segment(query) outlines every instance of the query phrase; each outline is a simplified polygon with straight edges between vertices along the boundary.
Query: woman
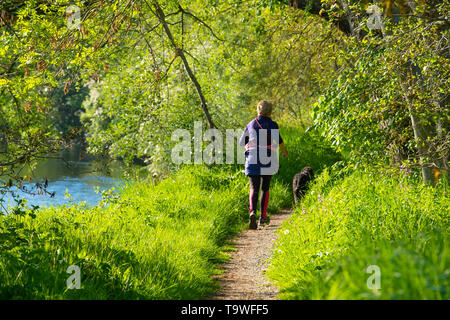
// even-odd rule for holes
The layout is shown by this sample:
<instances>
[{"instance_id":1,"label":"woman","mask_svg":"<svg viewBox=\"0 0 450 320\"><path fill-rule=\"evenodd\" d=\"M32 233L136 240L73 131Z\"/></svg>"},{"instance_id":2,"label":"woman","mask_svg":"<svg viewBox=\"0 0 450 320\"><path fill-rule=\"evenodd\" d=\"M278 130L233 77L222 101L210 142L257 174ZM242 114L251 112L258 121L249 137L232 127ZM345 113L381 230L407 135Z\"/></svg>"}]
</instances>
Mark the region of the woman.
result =
<instances>
[{"instance_id":1,"label":"woman","mask_svg":"<svg viewBox=\"0 0 450 320\"><path fill-rule=\"evenodd\" d=\"M281 137L279 134L279 125L270 118L272 113L273 106L269 101L263 100L258 103L257 107L258 117L248 123L238 143L246 148L245 154L246 158L245 165L245 174L248 176L250 184L250 193L249 197L250 207L250 216L249 229L257 229L257 217L256 212L259 193L261 187L260 210L260 225L269 222L267 215L267 210L271 177L278 172L278 167L277 147L279 146L284 158L288 154Z\"/></svg>"}]
</instances>

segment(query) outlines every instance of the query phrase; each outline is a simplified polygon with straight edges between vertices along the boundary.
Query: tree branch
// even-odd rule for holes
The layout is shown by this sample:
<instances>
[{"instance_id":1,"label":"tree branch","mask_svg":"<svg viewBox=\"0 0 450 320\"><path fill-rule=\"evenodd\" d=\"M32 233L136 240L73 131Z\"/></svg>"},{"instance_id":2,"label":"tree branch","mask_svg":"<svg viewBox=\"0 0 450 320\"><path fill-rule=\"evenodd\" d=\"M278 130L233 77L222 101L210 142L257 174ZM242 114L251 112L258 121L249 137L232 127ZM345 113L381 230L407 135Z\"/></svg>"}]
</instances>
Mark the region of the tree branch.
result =
<instances>
[{"instance_id":1,"label":"tree branch","mask_svg":"<svg viewBox=\"0 0 450 320\"><path fill-rule=\"evenodd\" d=\"M180 10L185 14L192 17L195 20L201 24L209 30L214 37L218 40L222 42L225 40L217 36L213 30L209 25L192 13L182 8L180 4L179 6Z\"/></svg>"},{"instance_id":2,"label":"tree branch","mask_svg":"<svg viewBox=\"0 0 450 320\"><path fill-rule=\"evenodd\" d=\"M159 20L162 25L165 32L170 42L174 48L177 56L179 56L182 60L187 73L193 84L196 90L200 100L201 104L201 108L206 118L208 125L210 129L216 128L208 109L204 95L201 87L189 64L183 51L184 50L179 49L176 43L172 33L166 21L165 15L162 9L157 1L153 1L154 11L152 7L148 4L147 0L144 0L150 9L156 16Z\"/></svg>"}]
</instances>

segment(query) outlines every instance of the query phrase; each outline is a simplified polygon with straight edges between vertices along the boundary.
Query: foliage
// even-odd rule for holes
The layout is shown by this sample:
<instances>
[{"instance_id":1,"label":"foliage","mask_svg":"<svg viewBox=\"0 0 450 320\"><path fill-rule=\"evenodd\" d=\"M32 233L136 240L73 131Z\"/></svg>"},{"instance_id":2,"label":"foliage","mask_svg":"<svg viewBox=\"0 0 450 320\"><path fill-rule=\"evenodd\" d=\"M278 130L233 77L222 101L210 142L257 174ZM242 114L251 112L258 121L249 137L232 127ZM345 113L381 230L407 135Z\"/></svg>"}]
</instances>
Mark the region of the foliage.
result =
<instances>
[{"instance_id":1,"label":"foliage","mask_svg":"<svg viewBox=\"0 0 450 320\"><path fill-rule=\"evenodd\" d=\"M322 137L318 131L310 129L306 132L296 127L293 127L282 121L280 123L280 133L288 150L289 154L286 158L280 157L280 170L276 177L291 188L293 176L301 171L304 166L311 166L316 174L320 174L325 168L330 167L343 160L342 156L334 150L326 140Z\"/></svg>"},{"instance_id":2,"label":"foliage","mask_svg":"<svg viewBox=\"0 0 450 320\"><path fill-rule=\"evenodd\" d=\"M304 12L285 7L261 7L256 1L247 5L243 4L224 15L216 18L226 27L225 39L211 53L205 56L205 62L200 65L207 65L209 70L217 70L214 74L202 73L210 78L206 82L214 85L210 99L217 106L231 109L228 113L220 113L215 116L223 122L229 122L229 113L241 123L249 120L248 115L254 113L257 101L263 99L271 100L275 106L275 116L305 127L310 123L310 111L314 100L334 75L336 64L334 53L338 46L339 35L335 29L324 23L318 17L306 15Z\"/></svg>"},{"instance_id":3,"label":"foliage","mask_svg":"<svg viewBox=\"0 0 450 320\"><path fill-rule=\"evenodd\" d=\"M262 6L257 0L244 3L216 2L207 7L187 2L179 3L188 13L175 9L169 18L172 34L195 68L195 72L204 94L210 105L210 111L217 126L220 130L242 127L254 112L256 102L263 98L273 100L276 105L276 115L288 119L295 119L301 126L310 119L309 107L313 98L321 87L325 85L333 72L333 46L324 47L324 43L337 37L336 31L318 22L318 18L307 16L301 12L276 6ZM152 12L142 7L132 21L136 34L123 31L122 35L117 34L121 44L113 59L106 57L108 69L101 73L101 82L92 85L91 97L85 101L86 113L81 117L87 128L91 152L108 154L113 157L123 157L128 163L136 158L144 159L150 165L154 153L161 152L167 164L173 144L170 139L173 129L192 129L194 121L203 119L196 96L183 65L163 32ZM166 166L161 171L171 169Z\"/></svg>"},{"instance_id":4,"label":"foliage","mask_svg":"<svg viewBox=\"0 0 450 320\"><path fill-rule=\"evenodd\" d=\"M340 53L348 66L330 85L315 106L315 126L323 131L323 135L340 151L345 151L349 153L353 162L386 163L397 166L406 165L413 167L422 167L447 168L449 144L449 117L448 102L450 61L447 54L448 44L445 40L448 35L448 28L443 21L417 17L425 14L430 7L419 5L416 9L416 16L404 17L399 21L393 22L386 18L384 36L377 36L376 30L368 33L363 39L351 37L346 40L347 44ZM450 11L448 0L435 9L443 16Z\"/></svg>"},{"instance_id":5,"label":"foliage","mask_svg":"<svg viewBox=\"0 0 450 320\"><path fill-rule=\"evenodd\" d=\"M290 156L280 160L280 173L273 181L269 212L291 205L291 177L309 164L320 177L310 193L281 232L269 274L282 287L282 298L344 299L367 298L448 299L448 184L444 177L434 189L417 181L419 167L426 182L430 181L429 169L448 170L449 130L448 94L449 90L448 23L449 1L420 1L414 9L403 6L404 1L384 1L385 29L369 31L367 27L366 1L185 0L61 1L20 0L0 2L0 193L31 177L21 174L24 167L68 146L75 136L86 137L91 153L122 159L127 165L139 161L153 174L168 177L156 186L139 180L117 193L106 193L101 205L91 208L82 204L39 210L26 208L26 203L19 198L10 215L0 217L0 297L18 299L64 298L87 299L194 299L206 297L216 289L210 275L219 272L215 263L226 259L221 252L228 236L244 228L247 215L247 183L238 166L226 167L195 166L181 169L170 162L171 135L175 129L192 129L195 120L211 126L208 111L219 130L242 128L255 114L256 101L269 98L275 104L274 119L278 121ZM382 291L367 291L365 268L376 263L382 270ZM66 290L67 266L80 265L82 275L82 290ZM79 6L82 16L80 27L69 28L65 10L70 3ZM397 177L385 173L386 165L393 167L413 168L413 174ZM373 169L365 173L353 170L363 163Z\"/></svg>"},{"instance_id":6,"label":"foliage","mask_svg":"<svg viewBox=\"0 0 450 320\"><path fill-rule=\"evenodd\" d=\"M76 89L80 89L75 75L82 60L79 53L81 47L75 42L80 36L67 28L65 22L65 5L61 3L50 3L46 1L4 1L1 6L0 35L0 174L0 188L7 189L11 180L20 184L23 179L21 172L25 166L34 165L41 158L65 148L78 131L77 116L68 114L67 106L64 100L74 98ZM69 95L62 98L63 93Z\"/></svg>"}]
</instances>

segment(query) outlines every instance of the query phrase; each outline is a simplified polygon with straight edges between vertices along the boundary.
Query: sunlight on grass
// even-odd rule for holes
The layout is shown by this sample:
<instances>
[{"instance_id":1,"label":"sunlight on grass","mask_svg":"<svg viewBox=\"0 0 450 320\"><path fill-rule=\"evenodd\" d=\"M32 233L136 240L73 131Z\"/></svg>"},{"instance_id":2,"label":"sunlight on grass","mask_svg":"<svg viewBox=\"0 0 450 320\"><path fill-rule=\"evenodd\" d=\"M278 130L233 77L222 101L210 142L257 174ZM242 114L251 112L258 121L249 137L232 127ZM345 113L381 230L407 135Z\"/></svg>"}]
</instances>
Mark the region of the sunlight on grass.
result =
<instances>
[{"instance_id":1,"label":"sunlight on grass","mask_svg":"<svg viewBox=\"0 0 450 320\"><path fill-rule=\"evenodd\" d=\"M332 178L328 171L325 171L291 217L282 227L268 275L281 287L281 297L289 299L448 299L449 271L448 229L449 225L448 216L450 204L447 184L443 182L436 188L431 187L399 177L392 177L373 174L355 173L341 180ZM372 290L367 287L367 280L371 274L365 272L369 265L379 266L381 273L381 290Z\"/></svg>"}]
</instances>

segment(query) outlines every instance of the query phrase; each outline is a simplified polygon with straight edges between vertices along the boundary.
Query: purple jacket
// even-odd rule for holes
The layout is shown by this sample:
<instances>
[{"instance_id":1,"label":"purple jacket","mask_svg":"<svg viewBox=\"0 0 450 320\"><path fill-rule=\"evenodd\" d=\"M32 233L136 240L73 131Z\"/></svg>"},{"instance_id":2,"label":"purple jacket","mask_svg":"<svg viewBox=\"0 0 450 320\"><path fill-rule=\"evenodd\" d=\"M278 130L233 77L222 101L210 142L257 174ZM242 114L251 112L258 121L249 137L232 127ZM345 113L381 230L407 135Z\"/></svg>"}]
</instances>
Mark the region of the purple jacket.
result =
<instances>
[{"instance_id":1,"label":"purple jacket","mask_svg":"<svg viewBox=\"0 0 450 320\"><path fill-rule=\"evenodd\" d=\"M245 167L245 175L273 175L277 173L279 168L277 148L279 144L283 143L283 139L280 137L278 124L269 117L259 115L257 118L248 123L239 141L239 144L246 147L245 156L246 156Z\"/></svg>"}]
</instances>

